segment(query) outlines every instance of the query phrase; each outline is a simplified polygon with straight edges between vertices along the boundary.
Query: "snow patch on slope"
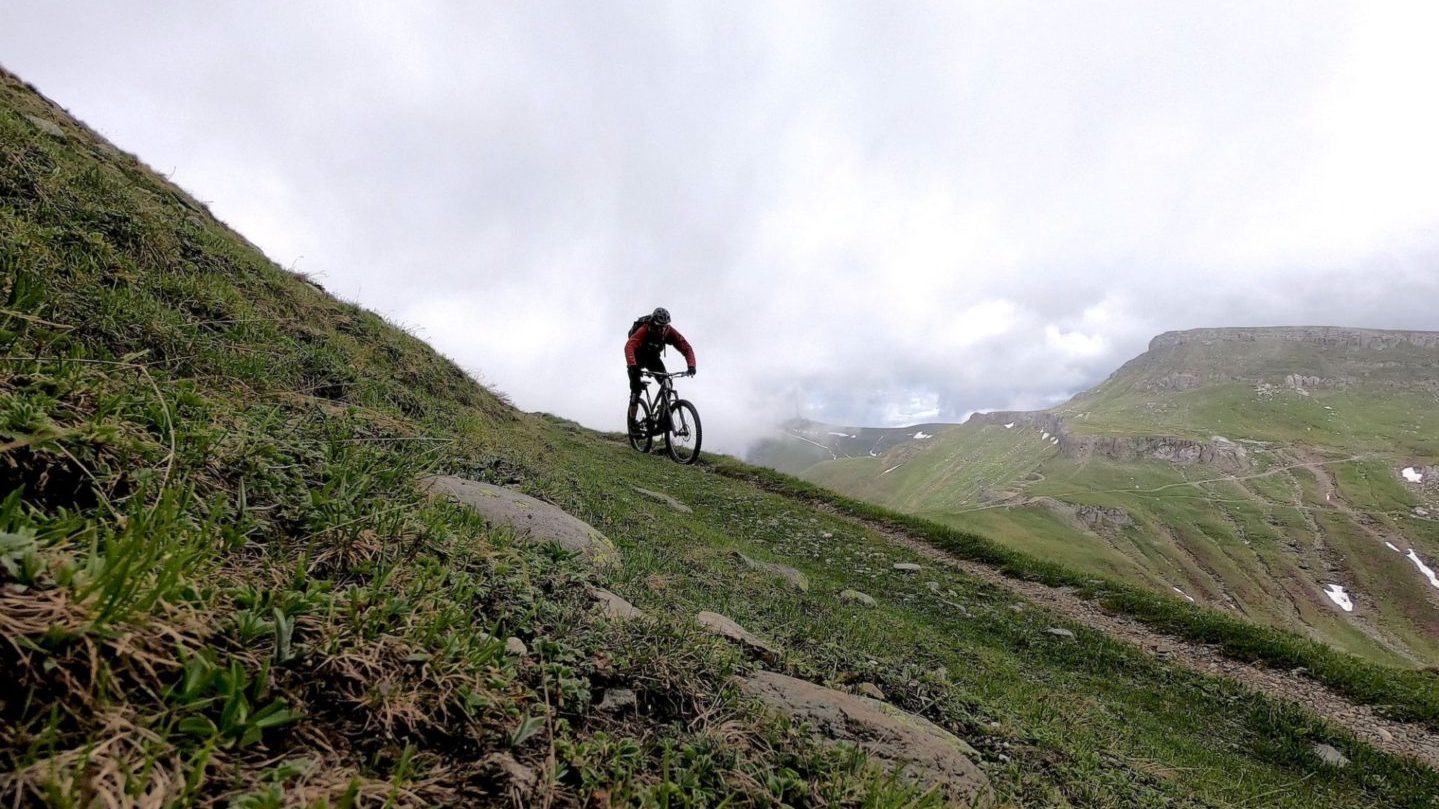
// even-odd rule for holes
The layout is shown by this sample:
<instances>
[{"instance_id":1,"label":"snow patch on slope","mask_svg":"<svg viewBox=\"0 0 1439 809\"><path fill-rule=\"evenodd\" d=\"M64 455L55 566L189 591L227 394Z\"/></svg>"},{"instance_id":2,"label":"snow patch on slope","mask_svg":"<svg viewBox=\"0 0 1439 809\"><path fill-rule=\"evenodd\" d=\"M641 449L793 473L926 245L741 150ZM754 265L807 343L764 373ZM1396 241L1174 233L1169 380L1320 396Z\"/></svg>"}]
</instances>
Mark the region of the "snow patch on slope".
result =
<instances>
[{"instance_id":1,"label":"snow patch on slope","mask_svg":"<svg viewBox=\"0 0 1439 809\"><path fill-rule=\"evenodd\" d=\"M1411 547L1406 556L1429 580L1432 586L1439 589L1439 575L1436 575L1435 571L1426 565L1415 552Z\"/></svg>"},{"instance_id":2,"label":"snow patch on slope","mask_svg":"<svg viewBox=\"0 0 1439 809\"><path fill-rule=\"evenodd\" d=\"M1325 589L1325 593L1329 598L1332 601L1346 612L1353 612L1353 601L1340 584L1328 584Z\"/></svg>"}]
</instances>

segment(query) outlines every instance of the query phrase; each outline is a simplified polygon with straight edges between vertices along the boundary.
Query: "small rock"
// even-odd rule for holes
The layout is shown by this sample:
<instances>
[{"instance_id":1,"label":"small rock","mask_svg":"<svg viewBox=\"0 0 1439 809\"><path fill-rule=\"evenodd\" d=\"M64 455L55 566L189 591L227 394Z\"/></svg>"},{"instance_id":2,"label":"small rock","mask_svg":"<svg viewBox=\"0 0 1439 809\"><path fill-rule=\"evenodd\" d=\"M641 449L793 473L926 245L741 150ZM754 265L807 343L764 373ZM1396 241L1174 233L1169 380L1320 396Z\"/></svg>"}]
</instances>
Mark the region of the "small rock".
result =
<instances>
[{"instance_id":1,"label":"small rock","mask_svg":"<svg viewBox=\"0 0 1439 809\"><path fill-rule=\"evenodd\" d=\"M516 637L509 637L505 643L505 649L507 654L523 657L528 654L528 649L522 640Z\"/></svg>"},{"instance_id":2,"label":"small rock","mask_svg":"<svg viewBox=\"0 0 1439 809\"><path fill-rule=\"evenodd\" d=\"M1064 628L1050 627L1045 630L1046 633L1059 637L1071 638L1075 637L1074 633L1070 630Z\"/></svg>"},{"instance_id":3,"label":"small rock","mask_svg":"<svg viewBox=\"0 0 1439 809\"><path fill-rule=\"evenodd\" d=\"M537 784L538 778L534 769L521 764L509 753L495 753L488 756L481 761L482 768L488 770L496 776L496 780L506 784L512 798L520 799L528 795Z\"/></svg>"},{"instance_id":4,"label":"small rock","mask_svg":"<svg viewBox=\"0 0 1439 809\"><path fill-rule=\"evenodd\" d=\"M696 621L708 631L770 655L778 654L775 647L760 637L748 631L728 617L714 612L703 611L696 615Z\"/></svg>"},{"instance_id":5,"label":"small rock","mask_svg":"<svg viewBox=\"0 0 1439 809\"><path fill-rule=\"evenodd\" d=\"M926 583L926 587L933 593L938 594L941 588L940 582L934 581L930 581Z\"/></svg>"},{"instance_id":6,"label":"small rock","mask_svg":"<svg viewBox=\"0 0 1439 809\"><path fill-rule=\"evenodd\" d=\"M885 696L882 690L875 684L868 682L863 682L854 689L858 694L878 700L885 700Z\"/></svg>"},{"instance_id":7,"label":"small rock","mask_svg":"<svg viewBox=\"0 0 1439 809\"><path fill-rule=\"evenodd\" d=\"M605 690L601 702L596 706L599 711L615 711L627 708L631 708L637 706L637 697L634 691L624 688L611 688Z\"/></svg>"},{"instance_id":8,"label":"small rock","mask_svg":"<svg viewBox=\"0 0 1439 809\"><path fill-rule=\"evenodd\" d=\"M38 129L51 137L65 138L65 131L59 126L53 122L45 118L36 115L26 114L26 118Z\"/></svg>"},{"instance_id":9,"label":"small rock","mask_svg":"<svg viewBox=\"0 0 1439 809\"><path fill-rule=\"evenodd\" d=\"M606 617L611 620L624 620L647 617L645 613L620 596L599 588L590 588L589 593L592 598L599 602Z\"/></svg>"},{"instance_id":10,"label":"small rock","mask_svg":"<svg viewBox=\"0 0 1439 809\"><path fill-rule=\"evenodd\" d=\"M1383 727L1375 727L1374 730L1375 733L1382 741L1392 743L1395 739L1394 735Z\"/></svg>"},{"instance_id":11,"label":"small rock","mask_svg":"<svg viewBox=\"0 0 1439 809\"><path fill-rule=\"evenodd\" d=\"M827 532L822 532L821 537L825 539L830 539L834 536L832 532L825 531Z\"/></svg>"},{"instance_id":12,"label":"small rock","mask_svg":"<svg viewBox=\"0 0 1439 809\"><path fill-rule=\"evenodd\" d=\"M856 590L847 589L840 592L839 596L841 600L858 603L871 607L876 606L877 603L875 599L867 594Z\"/></svg>"},{"instance_id":13,"label":"small rock","mask_svg":"<svg viewBox=\"0 0 1439 809\"><path fill-rule=\"evenodd\" d=\"M795 568L780 564L752 559L741 552L735 551L734 555L749 568L783 579L793 588L801 592L807 592L809 587L808 579L804 574Z\"/></svg>"},{"instance_id":14,"label":"small rock","mask_svg":"<svg viewBox=\"0 0 1439 809\"><path fill-rule=\"evenodd\" d=\"M1008 608L1015 613L1019 613L1023 611L1024 607L1022 604L1013 604Z\"/></svg>"},{"instance_id":15,"label":"small rock","mask_svg":"<svg viewBox=\"0 0 1439 809\"><path fill-rule=\"evenodd\" d=\"M1325 764L1335 767L1343 767L1349 765L1349 760L1339 750L1328 744L1322 743L1318 743L1314 745L1314 751Z\"/></svg>"},{"instance_id":16,"label":"small rock","mask_svg":"<svg viewBox=\"0 0 1439 809\"><path fill-rule=\"evenodd\" d=\"M893 569L897 571L911 573L920 571L922 569L920 565L913 563L906 563L902 562L893 564Z\"/></svg>"},{"instance_id":17,"label":"small rock","mask_svg":"<svg viewBox=\"0 0 1439 809\"><path fill-rule=\"evenodd\" d=\"M646 497L669 506L669 507L678 512L688 514L693 513L692 508L680 502L671 496L660 492L653 491L638 487L632 487L634 491Z\"/></svg>"}]
</instances>

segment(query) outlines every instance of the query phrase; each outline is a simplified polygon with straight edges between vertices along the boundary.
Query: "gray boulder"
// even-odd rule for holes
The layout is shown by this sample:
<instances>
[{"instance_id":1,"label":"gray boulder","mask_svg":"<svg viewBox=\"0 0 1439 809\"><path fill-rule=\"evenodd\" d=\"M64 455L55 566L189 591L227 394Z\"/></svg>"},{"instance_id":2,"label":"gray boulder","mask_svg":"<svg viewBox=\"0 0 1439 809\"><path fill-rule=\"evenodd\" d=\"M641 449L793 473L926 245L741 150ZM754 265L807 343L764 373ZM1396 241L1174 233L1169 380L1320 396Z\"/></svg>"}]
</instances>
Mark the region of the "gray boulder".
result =
<instances>
[{"instance_id":1,"label":"gray boulder","mask_svg":"<svg viewBox=\"0 0 1439 809\"><path fill-rule=\"evenodd\" d=\"M618 554L612 542L595 528L553 505L510 489L452 476L434 476L421 480L421 487L433 498L445 498L475 510L493 525L511 527L518 537L537 543L554 543L585 558L596 565L607 565L618 561Z\"/></svg>"},{"instance_id":2,"label":"gray boulder","mask_svg":"<svg viewBox=\"0 0 1439 809\"><path fill-rule=\"evenodd\" d=\"M988 779L973 761L979 755L964 741L931 722L879 700L841 692L773 672L762 671L740 682L743 691L796 721L807 723L820 735L831 740L851 743L865 750L871 758L888 767L903 767L902 776L926 788L937 788L950 802L965 806L992 806L995 798Z\"/></svg>"}]
</instances>

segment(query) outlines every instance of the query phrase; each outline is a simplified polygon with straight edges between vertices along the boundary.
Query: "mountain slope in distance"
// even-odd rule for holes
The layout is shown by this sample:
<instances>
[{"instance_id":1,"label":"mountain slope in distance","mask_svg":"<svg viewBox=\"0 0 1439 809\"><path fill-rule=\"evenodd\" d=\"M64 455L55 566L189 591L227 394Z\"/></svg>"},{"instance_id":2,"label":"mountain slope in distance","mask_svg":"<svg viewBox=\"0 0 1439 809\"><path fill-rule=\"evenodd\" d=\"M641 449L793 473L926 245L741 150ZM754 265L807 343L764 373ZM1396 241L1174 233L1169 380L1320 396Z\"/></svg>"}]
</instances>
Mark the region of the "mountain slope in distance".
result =
<instances>
[{"instance_id":1,"label":"mountain slope in distance","mask_svg":"<svg viewBox=\"0 0 1439 809\"><path fill-rule=\"evenodd\" d=\"M877 455L825 458L803 469L803 477L843 493L986 535L1038 556L1130 581L1272 625L1290 628L1386 664L1422 666L1439 662L1439 443L1439 332L1388 331L1322 327L1208 329L1165 333L1098 386L1049 411L977 413L962 425L925 426L929 439L896 442ZM810 425L809 434L828 432L824 425Z\"/></svg>"}]
</instances>

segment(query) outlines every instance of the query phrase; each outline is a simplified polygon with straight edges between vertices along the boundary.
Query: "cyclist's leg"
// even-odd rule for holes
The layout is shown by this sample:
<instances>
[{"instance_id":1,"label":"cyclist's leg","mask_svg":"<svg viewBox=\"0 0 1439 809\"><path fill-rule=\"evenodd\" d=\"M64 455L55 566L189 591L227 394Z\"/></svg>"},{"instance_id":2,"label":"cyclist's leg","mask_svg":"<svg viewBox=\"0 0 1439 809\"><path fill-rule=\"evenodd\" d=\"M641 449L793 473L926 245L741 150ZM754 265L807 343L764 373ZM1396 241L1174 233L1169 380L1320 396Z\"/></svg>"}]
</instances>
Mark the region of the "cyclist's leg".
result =
<instances>
[{"instance_id":1,"label":"cyclist's leg","mask_svg":"<svg viewBox=\"0 0 1439 809\"><path fill-rule=\"evenodd\" d=\"M640 368L648 371L661 373L665 373L665 367L661 359L658 351L646 351L642 350L636 353L637 364ZM657 401L654 404L656 410L660 409ZM654 418L657 414L651 412L651 418Z\"/></svg>"},{"instance_id":2,"label":"cyclist's leg","mask_svg":"<svg viewBox=\"0 0 1439 809\"><path fill-rule=\"evenodd\" d=\"M667 405L657 397L653 404L653 410L652 417L655 422L654 430L658 433L668 429L666 417ZM666 368L658 352L654 352L651 356L646 357L643 362L647 370L658 373L667 373Z\"/></svg>"},{"instance_id":3,"label":"cyclist's leg","mask_svg":"<svg viewBox=\"0 0 1439 809\"><path fill-rule=\"evenodd\" d=\"M640 375L640 366L626 366L630 389L630 396L628 408L628 414L627 429L632 429L638 409L638 405L643 388Z\"/></svg>"}]
</instances>

